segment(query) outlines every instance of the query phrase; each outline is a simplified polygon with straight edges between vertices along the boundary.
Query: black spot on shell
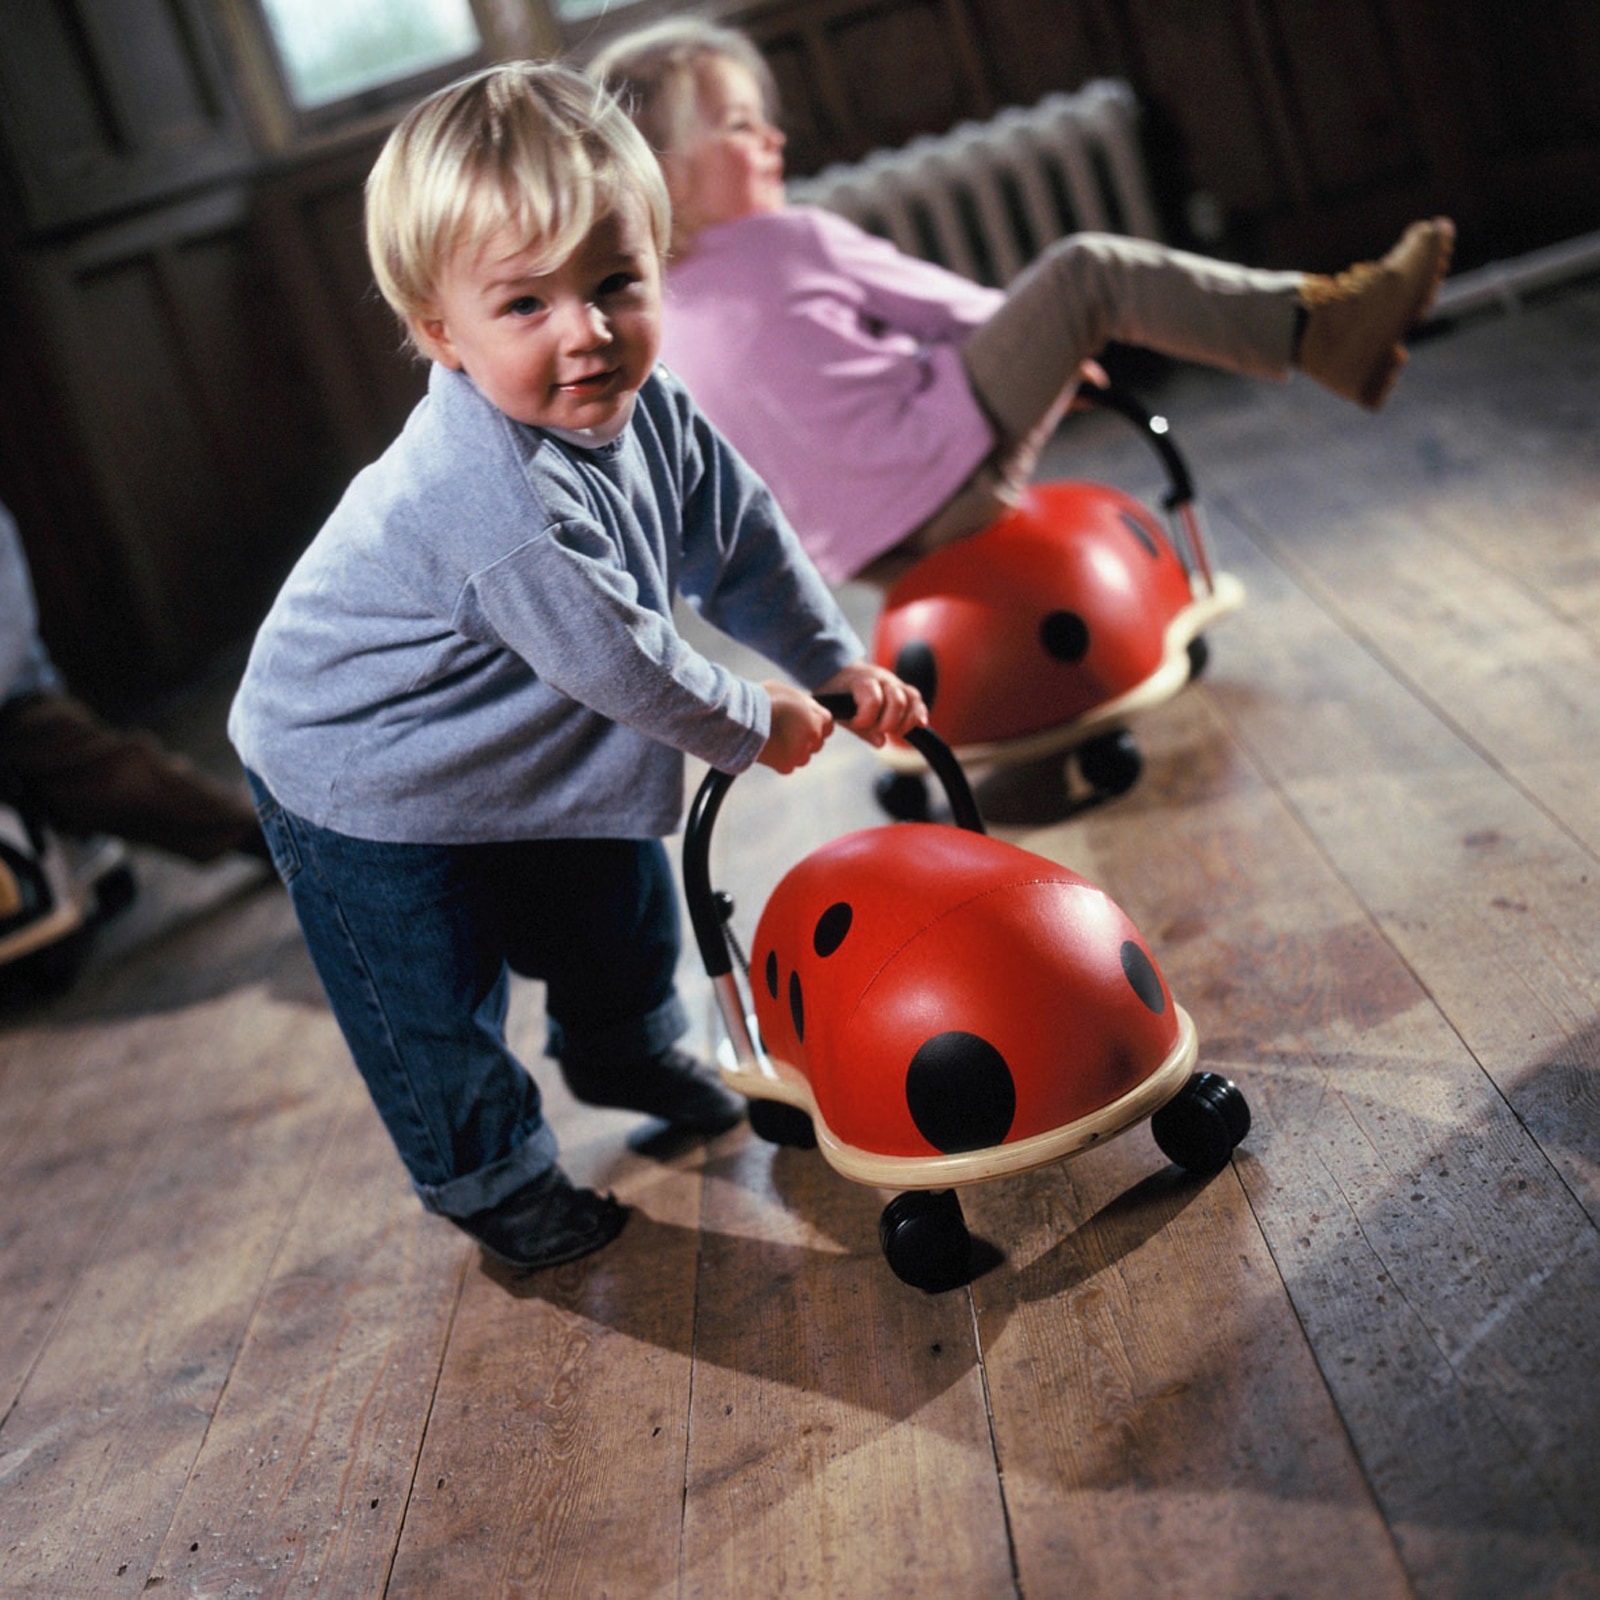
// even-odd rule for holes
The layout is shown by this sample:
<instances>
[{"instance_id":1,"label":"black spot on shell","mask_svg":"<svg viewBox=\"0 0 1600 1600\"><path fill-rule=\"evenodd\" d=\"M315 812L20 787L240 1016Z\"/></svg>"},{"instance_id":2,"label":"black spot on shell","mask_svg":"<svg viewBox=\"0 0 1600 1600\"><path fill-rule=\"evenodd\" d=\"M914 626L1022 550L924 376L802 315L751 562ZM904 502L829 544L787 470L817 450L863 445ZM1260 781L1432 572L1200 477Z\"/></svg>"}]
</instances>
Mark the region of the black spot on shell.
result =
<instances>
[{"instance_id":1,"label":"black spot on shell","mask_svg":"<svg viewBox=\"0 0 1600 1600\"><path fill-rule=\"evenodd\" d=\"M1082 617L1072 611L1056 610L1047 615L1040 624L1039 635L1045 651L1053 658L1068 663L1080 662L1087 654L1090 644L1090 630Z\"/></svg>"},{"instance_id":2,"label":"black spot on shell","mask_svg":"<svg viewBox=\"0 0 1600 1600\"><path fill-rule=\"evenodd\" d=\"M824 958L829 957L839 949L848 933L853 919L853 911L849 902L839 901L828 907L819 918L814 931L813 944L816 954Z\"/></svg>"},{"instance_id":3,"label":"black spot on shell","mask_svg":"<svg viewBox=\"0 0 1600 1600\"><path fill-rule=\"evenodd\" d=\"M789 978L789 1006L797 1040L804 1041L804 1008L803 995L799 973L794 971Z\"/></svg>"},{"instance_id":4,"label":"black spot on shell","mask_svg":"<svg viewBox=\"0 0 1600 1600\"><path fill-rule=\"evenodd\" d=\"M776 1000L778 995L779 965L775 948L768 953L764 967L764 974L766 986L770 997Z\"/></svg>"},{"instance_id":5,"label":"black spot on shell","mask_svg":"<svg viewBox=\"0 0 1600 1600\"><path fill-rule=\"evenodd\" d=\"M927 706L931 709L935 702L938 685L938 672L936 659L932 647L926 641L916 640L903 645L895 658L894 671L897 676L920 691Z\"/></svg>"},{"instance_id":6,"label":"black spot on shell","mask_svg":"<svg viewBox=\"0 0 1600 1600\"><path fill-rule=\"evenodd\" d=\"M916 1127L933 1147L945 1153L984 1149L1000 1143L1010 1129L1016 1110L1016 1086L1004 1057L993 1045L975 1034L951 1030L932 1037L916 1051L906 1075L907 1104Z\"/></svg>"},{"instance_id":7,"label":"black spot on shell","mask_svg":"<svg viewBox=\"0 0 1600 1600\"><path fill-rule=\"evenodd\" d=\"M1160 977L1151 958L1139 944L1129 939L1121 946L1121 962L1124 973L1136 996L1153 1013L1160 1016L1165 1010L1166 1000Z\"/></svg>"}]
</instances>

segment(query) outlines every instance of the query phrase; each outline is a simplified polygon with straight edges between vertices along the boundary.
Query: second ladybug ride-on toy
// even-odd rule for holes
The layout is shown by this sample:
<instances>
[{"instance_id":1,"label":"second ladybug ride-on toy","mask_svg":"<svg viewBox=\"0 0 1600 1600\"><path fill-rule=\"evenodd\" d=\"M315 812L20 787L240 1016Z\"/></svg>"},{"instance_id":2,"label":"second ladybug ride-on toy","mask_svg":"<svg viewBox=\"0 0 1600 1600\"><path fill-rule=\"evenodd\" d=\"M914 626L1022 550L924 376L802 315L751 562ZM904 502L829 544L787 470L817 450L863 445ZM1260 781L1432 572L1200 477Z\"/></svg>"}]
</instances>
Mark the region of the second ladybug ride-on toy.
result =
<instances>
[{"instance_id":1,"label":"second ladybug ride-on toy","mask_svg":"<svg viewBox=\"0 0 1600 1600\"><path fill-rule=\"evenodd\" d=\"M761 914L747 965L729 927L732 902L711 886L711 829L733 778L712 770L694 798L683 844L685 895L727 1038L719 1063L726 1083L749 1098L751 1127L773 1143L819 1147L829 1163L849 1180L902 1191L882 1211L879 1240L891 1269L906 1283L934 1293L970 1282L973 1251L955 1188L1051 1163L1104 1142L1148 1118L1160 1150L1177 1165L1202 1176L1222 1170L1249 1129L1250 1113L1240 1089L1221 1075L1196 1071L1197 1034L1135 926L1109 896L1073 871L986 834L961 767L939 736L920 729L910 739L942 783L958 826L913 822L858 830L817 849L786 873Z\"/></svg>"},{"instance_id":2,"label":"second ladybug ride-on toy","mask_svg":"<svg viewBox=\"0 0 1600 1600\"><path fill-rule=\"evenodd\" d=\"M1085 385L1080 396L1133 422L1160 458L1169 482L1162 503L1171 531L1138 499L1111 486L1080 480L1031 486L1022 504L979 533L936 549L891 586L876 624L873 658L921 689L933 726L967 766L1011 766L1075 752L1079 774L1098 797L1123 794L1137 781L1143 762L1126 725L1132 717L1169 699L1205 667L1205 630L1243 603L1243 586L1228 573L1213 573L1188 469L1164 421L1121 390ZM878 782L878 798L891 815L912 821L927 817L923 760L912 747L895 740L882 753L891 770Z\"/></svg>"}]
</instances>

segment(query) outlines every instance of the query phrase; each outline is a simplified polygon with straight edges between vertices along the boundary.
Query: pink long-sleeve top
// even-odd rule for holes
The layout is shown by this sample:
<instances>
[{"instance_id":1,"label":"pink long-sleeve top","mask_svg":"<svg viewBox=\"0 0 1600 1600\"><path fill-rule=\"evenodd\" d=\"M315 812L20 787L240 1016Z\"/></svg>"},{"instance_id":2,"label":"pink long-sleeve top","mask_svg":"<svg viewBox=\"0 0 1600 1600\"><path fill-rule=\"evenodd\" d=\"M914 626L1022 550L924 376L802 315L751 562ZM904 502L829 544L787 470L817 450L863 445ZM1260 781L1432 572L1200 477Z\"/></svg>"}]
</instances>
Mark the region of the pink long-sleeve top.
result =
<instances>
[{"instance_id":1,"label":"pink long-sleeve top","mask_svg":"<svg viewBox=\"0 0 1600 1600\"><path fill-rule=\"evenodd\" d=\"M994 434L970 389L959 355L960 341L994 312L1004 296L904 253L830 212L798 205L704 229L668 271L662 358L686 383L698 404L773 490L819 570L830 583L841 583L916 528L945 503L993 448Z\"/></svg>"}]
</instances>

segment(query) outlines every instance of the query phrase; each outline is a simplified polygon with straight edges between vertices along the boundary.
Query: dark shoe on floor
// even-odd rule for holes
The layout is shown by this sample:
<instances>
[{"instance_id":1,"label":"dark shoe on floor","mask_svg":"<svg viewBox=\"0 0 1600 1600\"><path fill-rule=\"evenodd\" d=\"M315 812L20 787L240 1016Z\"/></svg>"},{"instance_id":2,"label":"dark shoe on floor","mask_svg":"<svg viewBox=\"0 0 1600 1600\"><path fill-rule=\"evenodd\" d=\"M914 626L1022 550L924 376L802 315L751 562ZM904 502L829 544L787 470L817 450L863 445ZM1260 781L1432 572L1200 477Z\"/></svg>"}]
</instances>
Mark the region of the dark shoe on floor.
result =
<instances>
[{"instance_id":1,"label":"dark shoe on floor","mask_svg":"<svg viewBox=\"0 0 1600 1600\"><path fill-rule=\"evenodd\" d=\"M560 1067L568 1087L578 1101L595 1107L630 1110L661 1119L677 1130L712 1135L731 1129L746 1116L747 1101L725 1087L713 1069L685 1051L673 1048L637 1063L598 1070L572 1070L564 1061Z\"/></svg>"},{"instance_id":2,"label":"dark shoe on floor","mask_svg":"<svg viewBox=\"0 0 1600 1600\"><path fill-rule=\"evenodd\" d=\"M509 1265L529 1270L571 1262L598 1249L620 1234L630 1210L610 1196L574 1186L558 1169L552 1169L485 1211L451 1221L480 1242L486 1252Z\"/></svg>"}]
</instances>

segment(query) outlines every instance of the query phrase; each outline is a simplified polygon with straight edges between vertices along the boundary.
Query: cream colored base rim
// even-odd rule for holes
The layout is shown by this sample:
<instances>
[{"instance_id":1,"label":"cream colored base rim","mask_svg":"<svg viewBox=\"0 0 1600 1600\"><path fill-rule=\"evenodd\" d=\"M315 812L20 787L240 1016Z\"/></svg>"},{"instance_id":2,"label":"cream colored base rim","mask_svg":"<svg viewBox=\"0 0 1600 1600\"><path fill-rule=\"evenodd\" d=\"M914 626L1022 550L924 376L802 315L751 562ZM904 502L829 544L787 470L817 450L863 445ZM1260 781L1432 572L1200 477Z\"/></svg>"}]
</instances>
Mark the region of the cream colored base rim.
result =
<instances>
[{"instance_id":1,"label":"cream colored base rim","mask_svg":"<svg viewBox=\"0 0 1600 1600\"><path fill-rule=\"evenodd\" d=\"M28 924L0 942L0 966L7 965L25 956L59 941L74 932L82 925L84 918L80 908L72 901L57 907L46 916Z\"/></svg>"},{"instance_id":2,"label":"cream colored base rim","mask_svg":"<svg viewBox=\"0 0 1600 1600\"><path fill-rule=\"evenodd\" d=\"M1212 589L1179 612L1168 625L1164 639L1162 664L1147 679L1122 695L1061 726L1014 738L958 747L954 752L963 766L1017 765L1070 751L1101 732L1124 723L1135 714L1158 706L1178 693L1189 680L1188 646L1195 638L1244 604L1245 592L1240 580L1226 572L1214 576ZM885 764L900 772L919 772L927 769L920 755L908 747L891 744L877 752Z\"/></svg>"},{"instance_id":3,"label":"cream colored base rim","mask_svg":"<svg viewBox=\"0 0 1600 1600\"><path fill-rule=\"evenodd\" d=\"M817 1114L807 1081L796 1069L780 1061L772 1061L773 1075L730 1067L725 1059L720 1064L723 1078L731 1088L751 1098L777 1100L800 1108L811 1116L823 1156L841 1175L857 1183L896 1189L930 1189L956 1187L1029 1170L1058 1161L1105 1142L1147 1118L1176 1095L1190 1077L1198 1057L1198 1037L1190 1015L1178 1005L1179 1036L1169 1056L1155 1072L1122 1097L1079 1121L1028 1139L976 1151L913 1157L879 1156L843 1143Z\"/></svg>"}]
</instances>

